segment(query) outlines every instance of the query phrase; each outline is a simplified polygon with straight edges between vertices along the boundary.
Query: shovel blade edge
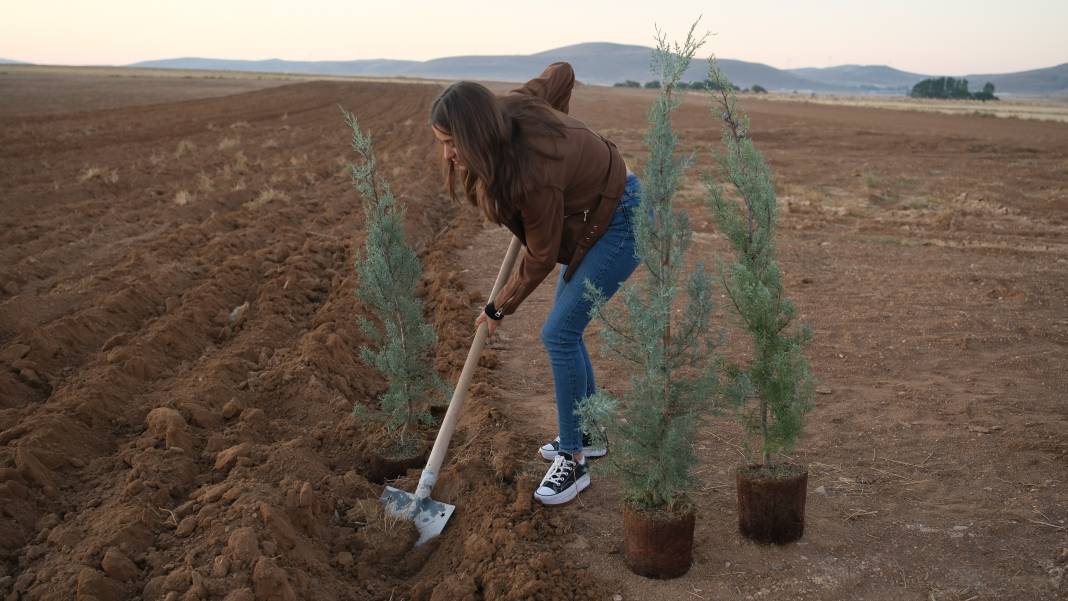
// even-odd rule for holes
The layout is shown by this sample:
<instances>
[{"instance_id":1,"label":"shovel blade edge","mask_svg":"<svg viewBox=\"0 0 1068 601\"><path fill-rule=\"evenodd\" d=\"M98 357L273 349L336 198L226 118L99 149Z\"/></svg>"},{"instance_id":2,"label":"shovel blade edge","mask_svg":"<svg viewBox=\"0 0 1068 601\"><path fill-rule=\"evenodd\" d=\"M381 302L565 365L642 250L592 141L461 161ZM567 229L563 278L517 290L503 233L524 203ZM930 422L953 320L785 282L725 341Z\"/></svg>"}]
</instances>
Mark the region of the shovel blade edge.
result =
<instances>
[{"instance_id":1,"label":"shovel blade edge","mask_svg":"<svg viewBox=\"0 0 1068 601\"><path fill-rule=\"evenodd\" d=\"M436 501L430 498L418 499L411 493L387 486L380 498L386 510L396 517L411 519L414 523L420 535L416 547L435 537L441 533L456 508L452 505Z\"/></svg>"}]
</instances>

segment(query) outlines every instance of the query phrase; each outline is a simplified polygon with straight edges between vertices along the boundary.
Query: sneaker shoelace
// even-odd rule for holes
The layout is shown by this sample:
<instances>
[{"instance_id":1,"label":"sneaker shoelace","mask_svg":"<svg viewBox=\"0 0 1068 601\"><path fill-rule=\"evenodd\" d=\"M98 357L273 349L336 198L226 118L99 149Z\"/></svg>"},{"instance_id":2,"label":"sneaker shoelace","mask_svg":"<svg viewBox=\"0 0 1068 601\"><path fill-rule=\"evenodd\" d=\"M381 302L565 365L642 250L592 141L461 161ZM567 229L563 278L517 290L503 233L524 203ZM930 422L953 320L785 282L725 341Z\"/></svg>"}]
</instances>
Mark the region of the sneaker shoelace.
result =
<instances>
[{"instance_id":1,"label":"sneaker shoelace","mask_svg":"<svg viewBox=\"0 0 1068 601\"><path fill-rule=\"evenodd\" d=\"M575 462L567 459L561 454L556 457L550 467L549 471L543 480L543 484L550 483L559 486L573 473Z\"/></svg>"}]
</instances>

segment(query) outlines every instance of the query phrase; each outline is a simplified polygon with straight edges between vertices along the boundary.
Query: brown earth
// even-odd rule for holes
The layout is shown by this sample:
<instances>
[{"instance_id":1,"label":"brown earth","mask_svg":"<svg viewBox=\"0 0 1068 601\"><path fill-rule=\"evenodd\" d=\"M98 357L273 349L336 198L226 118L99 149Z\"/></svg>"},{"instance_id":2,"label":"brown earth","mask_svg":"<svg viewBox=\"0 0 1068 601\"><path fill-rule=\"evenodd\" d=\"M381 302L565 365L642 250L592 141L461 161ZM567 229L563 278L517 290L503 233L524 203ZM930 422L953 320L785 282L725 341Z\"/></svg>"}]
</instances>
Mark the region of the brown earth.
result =
<instances>
[{"instance_id":1,"label":"brown earth","mask_svg":"<svg viewBox=\"0 0 1068 601\"><path fill-rule=\"evenodd\" d=\"M437 368L453 380L466 353L472 322L509 238L443 197L426 113L439 86L311 81L218 97L91 111L72 93L65 110L34 116L41 102L65 85L44 74L12 86L1 75L0 156L0 446L0 594L10 599L612 599L1063 599L1068 546L1065 469L1068 458L1068 374L1068 125L745 100L756 139L774 168L783 209L780 251L788 289L816 334L809 354L820 381L818 403L794 460L811 466L808 526L800 544L762 548L737 536L730 471L739 461L740 433L729 416L715 417L701 432L695 566L682 579L660 583L631 576L621 562L618 497L603 476L569 508L533 508L528 494L545 465L532 459L534 448L555 433L550 380L538 334L552 288L544 285L500 330L485 358L434 497L459 506L444 535L420 550L410 552L411 529L382 515L375 500L382 488L367 481L369 426L350 417L353 402L370 404L384 384L359 363L352 255L362 240L362 211L347 176L348 140L337 106L353 109L372 132L385 173L409 209L409 234L425 264L423 295L440 338ZM576 92L572 112L614 138L639 167L648 92L582 87ZM702 99L692 97L676 123L703 170L719 135ZM679 201L698 226L693 257L723 252L692 178ZM610 391L625 385L628 366L599 360L597 373ZM396 485L411 490L419 472L414 470ZM726 350L745 350L735 335ZM195 97L196 81L179 98Z\"/></svg>"},{"instance_id":2,"label":"brown earth","mask_svg":"<svg viewBox=\"0 0 1068 601\"><path fill-rule=\"evenodd\" d=\"M122 68L50 67L16 65L0 65L0 96L6 100L0 107L0 115L13 116L56 114L180 101L235 94L298 81L302 78L275 76L224 76L207 72L176 72L161 74L157 71Z\"/></svg>"}]
</instances>

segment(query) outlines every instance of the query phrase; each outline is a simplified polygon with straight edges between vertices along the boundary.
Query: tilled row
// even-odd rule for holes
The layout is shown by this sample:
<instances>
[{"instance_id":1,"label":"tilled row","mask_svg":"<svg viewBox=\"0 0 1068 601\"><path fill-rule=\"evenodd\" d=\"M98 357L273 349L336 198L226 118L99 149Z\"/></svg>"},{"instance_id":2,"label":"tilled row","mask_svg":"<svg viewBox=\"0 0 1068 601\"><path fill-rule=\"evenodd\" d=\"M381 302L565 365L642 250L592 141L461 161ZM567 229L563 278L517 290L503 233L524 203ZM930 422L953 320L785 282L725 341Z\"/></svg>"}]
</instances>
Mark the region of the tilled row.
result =
<instances>
[{"instance_id":1,"label":"tilled row","mask_svg":"<svg viewBox=\"0 0 1068 601\"><path fill-rule=\"evenodd\" d=\"M7 363L5 389L32 388L0 411L0 563L0 593L11 599L249 599L530 598L588 598L598 587L589 577L552 559L569 526L530 508L530 479L521 477L507 417L492 406L493 389L476 383L434 496L460 507L442 538L413 552L411 524L382 514L378 487L364 477L377 425L352 417L352 403L372 404L385 383L359 362L357 348L366 342L356 323L354 251L362 242L362 209L341 168L347 152L337 104L359 111L363 124L376 132L376 148L395 189L408 206L410 240L420 250L426 271L420 292L440 337L435 367L453 380L466 356L474 307L483 300L460 285L456 255L482 226L477 214L458 210L443 197L425 115L437 87L376 84L305 84L217 100L134 109L129 117L144 123L182 124L181 137L200 149L218 143L219 136L240 133L244 165L217 150L177 169L157 164L155 189L174 189L205 172L218 183L243 182L247 189L203 191L187 204L118 193L111 200L133 206L146 223L145 236L131 238L129 225L116 226L115 251L64 238L66 250L49 256L50 268L19 283L45 304L52 295L70 311L41 311L41 320L14 320L0 350L34 362L48 387L35 388ZM52 222L19 243L37 250L64 225ZM121 148L122 135L149 151L148 144L130 128L105 134L108 149ZM189 130L230 120L242 126L193 134ZM84 248L95 260L66 266ZM552 575L565 572L570 586L554 586ZM105 111L98 126L117 120L116 112ZM411 489L417 470L396 484ZM1 298L9 306L28 291ZM48 219L58 219L62 202L57 201Z\"/></svg>"}]
</instances>

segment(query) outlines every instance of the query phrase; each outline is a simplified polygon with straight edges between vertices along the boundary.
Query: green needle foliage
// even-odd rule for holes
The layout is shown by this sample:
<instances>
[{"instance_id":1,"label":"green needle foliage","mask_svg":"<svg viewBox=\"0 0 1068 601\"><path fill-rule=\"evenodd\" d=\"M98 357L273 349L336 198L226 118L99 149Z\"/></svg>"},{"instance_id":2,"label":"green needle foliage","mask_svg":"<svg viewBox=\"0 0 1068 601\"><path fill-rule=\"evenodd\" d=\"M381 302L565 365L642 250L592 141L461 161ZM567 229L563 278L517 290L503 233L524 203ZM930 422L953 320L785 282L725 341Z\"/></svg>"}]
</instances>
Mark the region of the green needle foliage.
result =
<instances>
[{"instance_id":1,"label":"green needle foliage","mask_svg":"<svg viewBox=\"0 0 1068 601\"><path fill-rule=\"evenodd\" d=\"M672 128L671 114L683 100L676 86L704 39L694 38L695 23L683 44L671 46L660 32L652 66L662 85L649 113L650 126L645 139L650 154L642 174L642 199L635 216L636 253L645 276L625 283L620 289L620 305L607 306L603 293L587 281L587 296L593 303L591 314L604 322L604 350L634 365L630 390L616 399L602 390L581 404L577 413L593 439L609 437L613 442L613 451L602 464L620 482L624 499L642 509L671 509L685 500L684 494L693 484L692 469L697 460L692 444L702 417L711 407L717 384L710 319L714 309L711 278L700 264L685 279L683 257L693 235L688 216L672 206L683 174L693 160L677 154L678 140ZM684 292L686 301L677 312L672 307L677 297Z\"/></svg>"},{"instance_id":2,"label":"green needle foliage","mask_svg":"<svg viewBox=\"0 0 1068 601\"><path fill-rule=\"evenodd\" d=\"M796 307L784 294L780 270L775 258L776 198L769 167L749 136L749 118L737 108L735 93L713 59L710 63L710 77L716 83L712 110L722 121L724 152L717 156L720 180L727 182L737 198L730 197L717 179L706 178L709 205L718 229L729 240L735 259L730 265L719 264L723 286L744 329L752 339L753 354L747 366L729 365L727 369L728 382L725 387L727 399L741 409L745 424L751 433L760 434L763 465L771 467L771 453L791 450L802 432L804 415L812 405L813 376L803 350L812 336L807 326L789 329L796 316ZM747 403L755 396L758 402L752 407Z\"/></svg>"},{"instance_id":3,"label":"green needle foliage","mask_svg":"<svg viewBox=\"0 0 1068 601\"><path fill-rule=\"evenodd\" d=\"M357 251L355 263L359 279L357 295L380 325L361 316L357 318L360 326L378 348L360 347L362 359L386 378L389 387L379 400L389 430L399 429L398 446L405 446L410 430L420 422L429 423L428 401L445 387L433 368L430 354L437 341L434 329L425 319L422 304L415 293L421 274L421 267L415 251L407 244L404 234L404 208L398 205L386 181L379 175L371 137L361 131L356 116L342 109L343 117L352 130L352 146L360 161L349 165L354 185L363 198L366 234L363 253Z\"/></svg>"}]
</instances>

